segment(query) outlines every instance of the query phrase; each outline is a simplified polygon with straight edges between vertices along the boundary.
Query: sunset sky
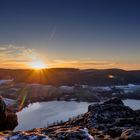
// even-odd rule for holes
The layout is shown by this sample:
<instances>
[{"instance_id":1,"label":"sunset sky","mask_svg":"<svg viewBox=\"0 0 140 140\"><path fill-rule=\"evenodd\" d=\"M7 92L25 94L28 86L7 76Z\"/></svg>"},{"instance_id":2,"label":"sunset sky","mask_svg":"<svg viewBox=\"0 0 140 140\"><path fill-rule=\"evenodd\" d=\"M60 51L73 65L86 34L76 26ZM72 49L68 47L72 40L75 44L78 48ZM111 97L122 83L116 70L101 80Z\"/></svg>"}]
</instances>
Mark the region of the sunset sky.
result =
<instances>
[{"instance_id":1,"label":"sunset sky","mask_svg":"<svg viewBox=\"0 0 140 140\"><path fill-rule=\"evenodd\" d=\"M89 68L104 69L109 68L136 69L140 69L140 0L1 0L0 5L0 68L31 68L38 64L48 68L55 67L70 67L86 69Z\"/></svg>"}]
</instances>

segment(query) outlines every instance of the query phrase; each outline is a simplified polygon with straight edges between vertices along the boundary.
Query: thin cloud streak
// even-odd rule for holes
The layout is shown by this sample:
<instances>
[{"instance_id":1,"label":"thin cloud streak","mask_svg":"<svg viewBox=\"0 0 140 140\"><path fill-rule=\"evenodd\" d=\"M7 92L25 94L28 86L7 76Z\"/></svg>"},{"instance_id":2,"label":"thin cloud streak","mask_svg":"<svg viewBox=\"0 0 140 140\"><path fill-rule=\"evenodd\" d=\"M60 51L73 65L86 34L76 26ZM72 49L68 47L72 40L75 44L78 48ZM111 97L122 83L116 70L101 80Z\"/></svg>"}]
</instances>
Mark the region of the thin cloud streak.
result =
<instances>
[{"instance_id":1,"label":"thin cloud streak","mask_svg":"<svg viewBox=\"0 0 140 140\"><path fill-rule=\"evenodd\" d=\"M21 68L19 69L31 68L30 65L31 63L36 61L41 60L42 57L40 53L39 55L36 50L29 48L17 46L11 45L1 45L0 48L0 58L1 62L0 64L0 68L5 68L16 69ZM140 64L133 64L110 61L97 61L90 59L92 60L64 60L58 59L50 60L49 62L49 58L43 58L43 59L46 63L46 65L50 68L71 68L90 69L103 69L114 68L118 68L128 70L140 70Z\"/></svg>"},{"instance_id":2,"label":"thin cloud streak","mask_svg":"<svg viewBox=\"0 0 140 140\"><path fill-rule=\"evenodd\" d=\"M23 47L10 45L6 45L1 47L0 48L0 58L1 62L0 64L0 68L29 68L28 64L33 61L34 61L38 59L38 55L35 50Z\"/></svg>"},{"instance_id":3,"label":"thin cloud streak","mask_svg":"<svg viewBox=\"0 0 140 140\"><path fill-rule=\"evenodd\" d=\"M140 70L140 64L135 64L121 63L109 61L102 61L86 60L78 60L80 61L74 60L55 60L51 63L53 64L49 66L54 67L59 67L74 68L89 69L104 69L117 68L127 70Z\"/></svg>"}]
</instances>

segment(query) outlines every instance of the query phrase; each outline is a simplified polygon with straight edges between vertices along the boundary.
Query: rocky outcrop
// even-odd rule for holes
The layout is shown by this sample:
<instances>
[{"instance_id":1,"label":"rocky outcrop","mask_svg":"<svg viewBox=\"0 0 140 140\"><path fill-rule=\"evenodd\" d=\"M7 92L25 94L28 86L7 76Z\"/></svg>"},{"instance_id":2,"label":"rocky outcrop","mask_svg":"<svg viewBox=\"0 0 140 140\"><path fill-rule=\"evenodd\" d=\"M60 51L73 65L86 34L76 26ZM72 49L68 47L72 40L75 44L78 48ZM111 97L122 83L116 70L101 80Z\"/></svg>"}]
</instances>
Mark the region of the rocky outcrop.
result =
<instances>
[{"instance_id":1,"label":"rocky outcrop","mask_svg":"<svg viewBox=\"0 0 140 140\"><path fill-rule=\"evenodd\" d=\"M0 99L0 131L9 130L13 130L18 124L17 119L17 115L9 109L5 107L7 106L6 105L1 96Z\"/></svg>"},{"instance_id":2,"label":"rocky outcrop","mask_svg":"<svg viewBox=\"0 0 140 140\"><path fill-rule=\"evenodd\" d=\"M13 140L20 140L24 139L29 140L140 140L140 112L139 110L135 111L130 108L126 106L125 107L123 103L120 99L116 98L107 101L103 103L90 105L88 109L88 112L82 115L68 121L64 123L46 128L34 129L30 131L9 132L3 132L3 136L8 139ZM5 137L5 133L7 134L7 137Z\"/></svg>"}]
</instances>

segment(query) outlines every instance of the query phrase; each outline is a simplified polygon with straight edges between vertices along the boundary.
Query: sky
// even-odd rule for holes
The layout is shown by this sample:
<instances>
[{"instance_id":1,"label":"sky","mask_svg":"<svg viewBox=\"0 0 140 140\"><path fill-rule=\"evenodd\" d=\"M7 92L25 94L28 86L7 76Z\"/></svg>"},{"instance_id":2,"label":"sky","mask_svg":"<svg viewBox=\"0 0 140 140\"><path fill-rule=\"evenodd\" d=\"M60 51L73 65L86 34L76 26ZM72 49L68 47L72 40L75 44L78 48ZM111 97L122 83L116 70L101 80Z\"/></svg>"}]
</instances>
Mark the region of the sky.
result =
<instances>
[{"instance_id":1,"label":"sky","mask_svg":"<svg viewBox=\"0 0 140 140\"><path fill-rule=\"evenodd\" d=\"M86 69L89 68L98 69L115 68L119 68L128 70L133 69L140 69L140 1L138 0L0 0L0 61L1 59L0 68L31 68L38 65L50 68L53 67L70 67Z\"/></svg>"}]
</instances>

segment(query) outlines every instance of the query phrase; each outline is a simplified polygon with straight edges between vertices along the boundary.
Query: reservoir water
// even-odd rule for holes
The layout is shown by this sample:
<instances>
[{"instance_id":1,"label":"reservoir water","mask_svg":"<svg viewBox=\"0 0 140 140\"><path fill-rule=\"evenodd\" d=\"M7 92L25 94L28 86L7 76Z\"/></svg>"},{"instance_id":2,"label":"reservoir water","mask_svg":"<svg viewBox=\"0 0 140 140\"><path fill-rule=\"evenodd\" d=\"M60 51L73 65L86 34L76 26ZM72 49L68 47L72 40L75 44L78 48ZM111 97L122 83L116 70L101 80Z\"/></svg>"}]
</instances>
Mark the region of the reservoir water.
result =
<instances>
[{"instance_id":1,"label":"reservoir water","mask_svg":"<svg viewBox=\"0 0 140 140\"><path fill-rule=\"evenodd\" d=\"M85 102L77 102L73 101L69 102L63 101L49 101L51 102L47 102L35 103L31 104L27 107L25 108L21 111L17 113L18 117L18 120L19 124L16 128L15 130L27 130L38 127L43 127L48 125L46 124L51 124L55 121L60 120L66 121L71 117L73 117L83 113L87 112L89 103Z\"/></svg>"},{"instance_id":2,"label":"reservoir water","mask_svg":"<svg viewBox=\"0 0 140 140\"><path fill-rule=\"evenodd\" d=\"M124 100L123 101L123 102L125 105L130 107L135 110L140 109L140 100L128 99Z\"/></svg>"},{"instance_id":3,"label":"reservoir water","mask_svg":"<svg viewBox=\"0 0 140 140\"><path fill-rule=\"evenodd\" d=\"M17 126L15 130L27 130L39 127L44 127L48 125L46 124L51 124L55 121L60 120L66 121L71 117L77 116L77 115L85 113L88 109L88 105L92 103L82 102L77 102L73 101L69 102L65 101L51 101L49 102L39 102L31 104L27 107L25 108L21 111L17 113L19 125ZM133 109L140 109L140 100L137 100L127 99L123 101L125 105L129 106Z\"/></svg>"}]
</instances>

